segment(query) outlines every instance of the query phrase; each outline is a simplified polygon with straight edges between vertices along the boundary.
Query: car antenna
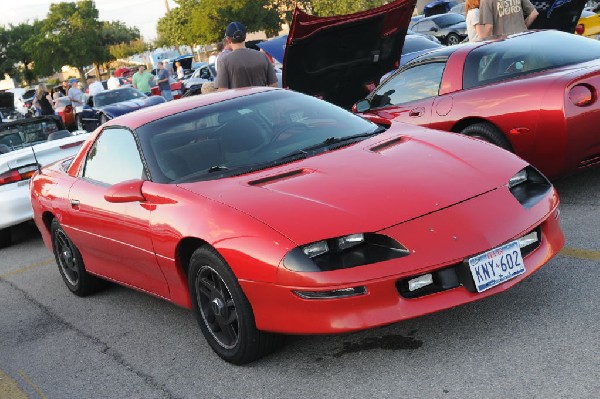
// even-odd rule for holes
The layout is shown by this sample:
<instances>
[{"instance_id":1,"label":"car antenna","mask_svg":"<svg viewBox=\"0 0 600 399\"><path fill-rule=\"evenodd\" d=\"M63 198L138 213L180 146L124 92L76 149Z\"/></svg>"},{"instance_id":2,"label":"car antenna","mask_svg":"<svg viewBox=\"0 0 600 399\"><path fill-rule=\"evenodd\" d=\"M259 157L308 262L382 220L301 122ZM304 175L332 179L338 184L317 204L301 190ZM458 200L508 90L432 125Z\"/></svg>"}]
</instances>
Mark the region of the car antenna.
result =
<instances>
[{"instance_id":1,"label":"car antenna","mask_svg":"<svg viewBox=\"0 0 600 399\"><path fill-rule=\"evenodd\" d=\"M38 169L39 174L42 174L42 169L40 164L39 164L34 148L32 147L34 146L30 147L32 151L34 158L35 161L37 166L37 171Z\"/></svg>"}]
</instances>

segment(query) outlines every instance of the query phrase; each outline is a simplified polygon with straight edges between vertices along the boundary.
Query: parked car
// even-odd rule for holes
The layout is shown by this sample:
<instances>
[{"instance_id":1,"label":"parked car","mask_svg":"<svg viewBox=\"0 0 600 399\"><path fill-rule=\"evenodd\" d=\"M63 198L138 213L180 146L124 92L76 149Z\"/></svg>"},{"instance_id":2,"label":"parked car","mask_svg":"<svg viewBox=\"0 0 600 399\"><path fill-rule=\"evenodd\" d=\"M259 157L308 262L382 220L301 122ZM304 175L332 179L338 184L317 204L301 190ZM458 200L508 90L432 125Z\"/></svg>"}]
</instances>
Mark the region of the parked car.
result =
<instances>
[{"instance_id":1,"label":"parked car","mask_svg":"<svg viewBox=\"0 0 600 399\"><path fill-rule=\"evenodd\" d=\"M553 30L530 32L511 36L502 40L483 42L434 50L408 63L385 81L364 100L356 104L356 110L392 120L410 123L463 134L485 140L516 153L552 178L559 177L587 167L600 164L600 136L596 134L600 119L600 106L597 89L600 78L600 42L583 37Z\"/></svg>"},{"instance_id":2,"label":"parked car","mask_svg":"<svg viewBox=\"0 0 600 399\"><path fill-rule=\"evenodd\" d=\"M165 102L164 98L160 96L147 96L138 90L131 87L125 87L101 92L89 98L82 111L77 116L78 128L83 130L92 131L104 123L118 116L158 104Z\"/></svg>"},{"instance_id":3,"label":"parked car","mask_svg":"<svg viewBox=\"0 0 600 399\"><path fill-rule=\"evenodd\" d=\"M172 77L170 77L169 80L171 90L173 98L174 99L180 99L184 91L183 88L183 82L179 81ZM154 96L161 96L161 92L160 88L157 84L156 86L151 87L151 95Z\"/></svg>"},{"instance_id":4,"label":"parked car","mask_svg":"<svg viewBox=\"0 0 600 399\"><path fill-rule=\"evenodd\" d=\"M0 123L0 248L10 245L12 227L32 219L32 212L29 191L29 179L39 166L44 166L75 154L87 135L72 136L66 129L60 118L56 116L43 116Z\"/></svg>"},{"instance_id":5,"label":"parked car","mask_svg":"<svg viewBox=\"0 0 600 399\"><path fill-rule=\"evenodd\" d=\"M447 13L454 7L459 3L454 0L434 0L424 6L423 12L425 17L429 17L434 15L438 15L442 14Z\"/></svg>"},{"instance_id":6,"label":"parked car","mask_svg":"<svg viewBox=\"0 0 600 399\"><path fill-rule=\"evenodd\" d=\"M10 92L0 92L0 122L6 122L14 120L23 118L23 115L18 112L15 108L14 93Z\"/></svg>"},{"instance_id":7,"label":"parked car","mask_svg":"<svg viewBox=\"0 0 600 399\"><path fill-rule=\"evenodd\" d=\"M450 8L449 12L465 15L465 2L459 2L459 3Z\"/></svg>"},{"instance_id":8,"label":"parked car","mask_svg":"<svg viewBox=\"0 0 600 399\"><path fill-rule=\"evenodd\" d=\"M558 220L558 195L547 179L517 156L478 140L402 124L384 128L319 99L288 90L260 87L227 91L175 101L115 119L97 129L68 166L58 164L44 169L32 179L31 192L35 221L69 291L82 297L102 288L104 278L151 294L193 310L203 335L213 350L226 361L237 364L248 363L280 347L283 334L332 334L373 328L471 302L505 291L537 271L563 247L564 239Z\"/></svg>"},{"instance_id":9,"label":"parked car","mask_svg":"<svg viewBox=\"0 0 600 399\"><path fill-rule=\"evenodd\" d=\"M216 71L213 64L201 63L194 71L190 77L182 81L182 85L181 89L184 95L193 85L200 85L206 82L213 82L216 78Z\"/></svg>"},{"instance_id":10,"label":"parked car","mask_svg":"<svg viewBox=\"0 0 600 399\"><path fill-rule=\"evenodd\" d=\"M575 31L576 34L592 38L597 39L600 34L600 14L597 14L596 12L584 10L581 15L576 26Z\"/></svg>"},{"instance_id":11,"label":"parked car","mask_svg":"<svg viewBox=\"0 0 600 399\"><path fill-rule=\"evenodd\" d=\"M424 18L421 19L409 27L412 30L417 33L434 35L442 43L448 45L454 45L459 43L467 37L466 24L465 16L461 14L450 13L446 13Z\"/></svg>"}]
</instances>

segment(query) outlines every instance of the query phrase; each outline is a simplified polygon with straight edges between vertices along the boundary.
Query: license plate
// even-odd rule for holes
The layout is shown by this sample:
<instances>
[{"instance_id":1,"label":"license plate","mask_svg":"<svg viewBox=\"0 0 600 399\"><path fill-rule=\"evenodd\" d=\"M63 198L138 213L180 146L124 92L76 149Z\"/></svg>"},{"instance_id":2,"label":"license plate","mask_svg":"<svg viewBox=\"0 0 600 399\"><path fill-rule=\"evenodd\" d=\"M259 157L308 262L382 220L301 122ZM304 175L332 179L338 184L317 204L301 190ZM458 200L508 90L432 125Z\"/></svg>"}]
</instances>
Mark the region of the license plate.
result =
<instances>
[{"instance_id":1,"label":"license plate","mask_svg":"<svg viewBox=\"0 0 600 399\"><path fill-rule=\"evenodd\" d=\"M468 260L470 269L478 292L484 291L513 278L525 272L524 264L518 241L513 241L502 246L491 250L487 252L471 258Z\"/></svg>"}]
</instances>

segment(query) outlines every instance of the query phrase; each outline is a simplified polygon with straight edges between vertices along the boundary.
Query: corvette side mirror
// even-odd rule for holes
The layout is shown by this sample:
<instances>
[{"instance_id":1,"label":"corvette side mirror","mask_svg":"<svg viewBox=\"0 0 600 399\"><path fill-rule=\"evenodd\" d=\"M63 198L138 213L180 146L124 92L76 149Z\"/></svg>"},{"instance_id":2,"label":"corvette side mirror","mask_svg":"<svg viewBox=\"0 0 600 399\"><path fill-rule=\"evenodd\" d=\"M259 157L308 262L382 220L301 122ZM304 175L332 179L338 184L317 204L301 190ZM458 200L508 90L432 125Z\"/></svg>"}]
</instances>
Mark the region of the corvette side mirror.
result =
<instances>
[{"instance_id":1,"label":"corvette side mirror","mask_svg":"<svg viewBox=\"0 0 600 399\"><path fill-rule=\"evenodd\" d=\"M371 108L370 101L367 99L363 99L359 101L354 105L353 110L357 113L362 113L370 110Z\"/></svg>"},{"instance_id":2,"label":"corvette side mirror","mask_svg":"<svg viewBox=\"0 0 600 399\"><path fill-rule=\"evenodd\" d=\"M104 196L105 200L111 203L145 202L146 200L142 192L142 187L145 181L135 179L137 180L130 180L115 184L109 187L107 192Z\"/></svg>"}]
</instances>

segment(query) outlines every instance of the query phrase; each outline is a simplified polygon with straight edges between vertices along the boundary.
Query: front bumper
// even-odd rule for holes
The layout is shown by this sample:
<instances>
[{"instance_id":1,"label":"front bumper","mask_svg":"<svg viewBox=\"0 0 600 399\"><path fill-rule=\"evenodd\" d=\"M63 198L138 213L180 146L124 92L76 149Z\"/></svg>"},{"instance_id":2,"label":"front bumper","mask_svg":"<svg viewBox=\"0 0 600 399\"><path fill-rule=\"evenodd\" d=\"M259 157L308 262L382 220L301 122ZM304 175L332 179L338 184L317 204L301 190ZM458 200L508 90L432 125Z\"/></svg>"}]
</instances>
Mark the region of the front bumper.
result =
<instances>
[{"instance_id":1,"label":"front bumper","mask_svg":"<svg viewBox=\"0 0 600 399\"><path fill-rule=\"evenodd\" d=\"M323 334L348 332L376 327L428 314L478 300L505 291L534 273L561 250L564 244L564 237L558 221L558 198L554 190L534 207L525 211L506 190L499 189L451 207L394 227L382 232L397 239L414 252L407 257L365 266L329 272L298 273L294 274L280 270L280 285L243 280L239 281L253 308L257 327L262 330L290 334ZM539 246L524 257L526 273L481 293L472 292L463 285L443 291L411 299L402 297L397 284L400 280L459 264L472 256L486 251L523 235L538 227L541 234ZM365 286L368 294L340 299L303 299L294 294L293 290L331 290L358 286ZM509 206L493 208L494 204L509 204Z\"/></svg>"}]
</instances>

